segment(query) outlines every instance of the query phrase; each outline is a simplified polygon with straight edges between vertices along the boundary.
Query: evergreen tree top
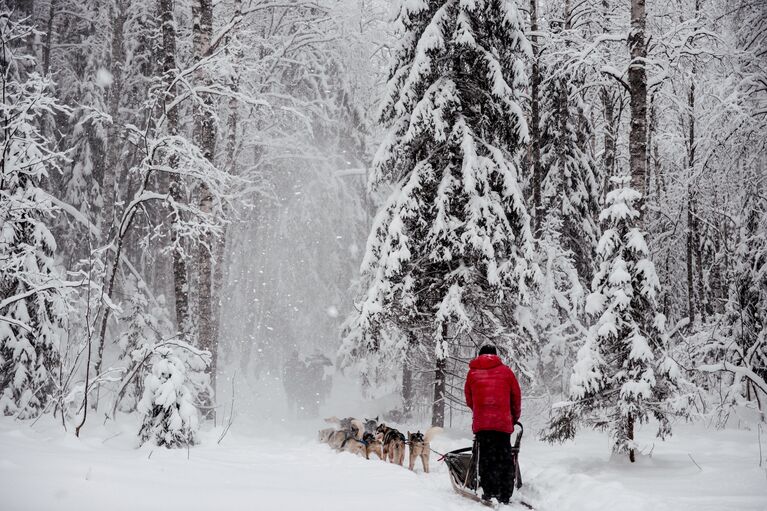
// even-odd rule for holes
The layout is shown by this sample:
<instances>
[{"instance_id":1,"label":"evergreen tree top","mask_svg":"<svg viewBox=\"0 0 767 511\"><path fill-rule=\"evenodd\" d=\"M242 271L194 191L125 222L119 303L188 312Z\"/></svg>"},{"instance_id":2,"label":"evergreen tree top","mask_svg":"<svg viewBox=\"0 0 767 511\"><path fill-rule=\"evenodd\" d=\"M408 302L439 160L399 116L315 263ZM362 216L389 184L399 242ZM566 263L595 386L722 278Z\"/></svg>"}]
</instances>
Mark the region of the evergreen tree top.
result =
<instances>
[{"instance_id":1,"label":"evergreen tree top","mask_svg":"<svg viewBox=\"0 0 767 511\"><path fill-rule=\"evenodd\" d=\"M462 140L455 132L455 126L464 125L489 151L498 150L514 155L519 147L528 141L528 129L522 109L519 104L519 89L528 83L523 60L531 55L531 48L522 31L519 14L514 3L506 0L449 0L425 2L403 2L397 19L403 36L395 51L381 108L381 121L391 129L375 156L371 187L383 181L395 182L411 170L417 161L426 155L424 141L445 145L461 144ZM439 148L431 148L430 161L443 156Z\"/></svg>"},{"instance_id":2,"label":"evergreen tree top","mask_svg":"<svg viewBox=\"0 0 767 511\"><path fill-rule=\"evenodd\" d=\"M397 327L421 332L427 337L443 341L448 328L450 338L484 327L489 335L502 336L504 329L492 309L507 303L517 304L528 301L528 288L537 276L530 220L522 191L518 155L528 138L526 121L519 103L521 86L525 85L524 58L530 53L514 3L506 1L470 1L403 2L398 18L403 34L394 58L382 106L381 120L388 129L374 160L370 186L385 182L393 184L393 192L374 220L361 269L368 287L357 314L349 321L344 354L362 346L375 352L385 340L380 331ZM443 360L450 350L444 342L436 343L436 357ZM387 342L395 350L402 345Z\"/></svg>"}]
</instances>

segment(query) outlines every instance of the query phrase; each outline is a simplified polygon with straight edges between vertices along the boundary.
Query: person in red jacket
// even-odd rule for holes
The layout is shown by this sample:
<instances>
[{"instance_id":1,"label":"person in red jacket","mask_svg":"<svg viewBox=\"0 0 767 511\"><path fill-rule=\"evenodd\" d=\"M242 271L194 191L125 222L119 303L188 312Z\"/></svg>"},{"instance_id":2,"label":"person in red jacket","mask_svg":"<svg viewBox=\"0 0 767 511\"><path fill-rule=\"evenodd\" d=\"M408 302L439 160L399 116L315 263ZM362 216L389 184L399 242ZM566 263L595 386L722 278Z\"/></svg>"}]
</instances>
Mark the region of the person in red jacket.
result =
<instances>
[{"instance_id":1,"label":"person in red jacket","mask_svg":"<svg viewBox=\"0 0 767 511\"><path fill-rule=\"evenodd\" d=\"M482 490L482 498L488 500L495 498L502 503L508 503L513 490L513 469L510 437L514 429L514 423L519 419L521 412L521 391L517 380L512 370L502 362L494 345L486 345L481 348L477 357L470 362L464 390L467 405L473 412L472 430L475 435L474 456L478 461L479 486Z\"/></svg>"}]
</instances>

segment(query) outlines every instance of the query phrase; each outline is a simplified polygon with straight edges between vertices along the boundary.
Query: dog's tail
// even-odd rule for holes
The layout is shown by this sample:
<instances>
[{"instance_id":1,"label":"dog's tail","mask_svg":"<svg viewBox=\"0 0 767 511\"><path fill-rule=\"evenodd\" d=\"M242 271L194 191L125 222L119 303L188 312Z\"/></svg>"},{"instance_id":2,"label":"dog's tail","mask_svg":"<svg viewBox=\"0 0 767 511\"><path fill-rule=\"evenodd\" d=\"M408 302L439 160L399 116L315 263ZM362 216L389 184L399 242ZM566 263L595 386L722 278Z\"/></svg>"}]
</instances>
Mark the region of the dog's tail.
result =
<instances>
[{"instance_id":1,"label":"dog's tail","mask_svg":"<svg viewBox=\"0 0 767 511\"><path fill-rule=\"evenodd\" d=\"M351 422L353 428L356 428L356 436L358 440L362 440L364 432L364 424L358 419L352 419Z\"/></svg>"},{"instance_id":2,"label":"dog's tail","mask_svg":"<svg viewBox=\"0 0 767 511\"><path fill-rule=\"evenodd\" d=\"M435 437L443 432L443 428L436 426L429 428L424 434L424 441L428 443L429 442Z\"/></svg>"},{"instance_id":3,"label":"dog's tail","mask_svg":"<svg viewBox=\"0 0 767 511\"><path fill-rule=\"evenodd\" d=\"M341 420L335 416L332 416L324 419L324 422L332 424L340 424Z\"/></svg>"}]
</instances>

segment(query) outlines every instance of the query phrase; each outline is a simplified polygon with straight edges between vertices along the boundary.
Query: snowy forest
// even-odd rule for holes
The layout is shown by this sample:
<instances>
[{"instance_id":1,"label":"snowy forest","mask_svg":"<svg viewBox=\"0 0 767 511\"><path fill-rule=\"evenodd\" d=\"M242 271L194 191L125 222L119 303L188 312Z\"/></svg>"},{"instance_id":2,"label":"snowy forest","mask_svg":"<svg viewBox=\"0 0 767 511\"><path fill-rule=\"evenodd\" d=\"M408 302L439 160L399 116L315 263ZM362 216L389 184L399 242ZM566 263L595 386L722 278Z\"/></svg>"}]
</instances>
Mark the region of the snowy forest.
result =
<instances>
[{"instance_id":1,"label":"snowy forest","mask_svg":"<svg viewBox=\"0 0 767 511\"><path fill-rule=\"evenodd\" d=\"M142 509L245 508L238 498L260 501L263 509L413 508L473 509L450 492L446 469L434 467L419 484L364 460L332 454L314 438L328 416L373 417L412 432L439 425L446 432L431 444L438 452L470 443L471 410L463 397L468 364L483 345L493 344L520 382L529 474L522 491L526 507L540 509L609 509L620 495L628 509L764 509L767 505L767 207L767 2L759 0L0 0L0 466L0 488L11 509L94 509L115 491L187 470L185 485L141 496ZM269 487L295 476L310 494L288 497L273 488L251 496L237 472L262 455L280 457L268 437L279 437L297 465L308 451L308 466L263 469ZM411 501L381 489L377 497L323 493L334 475L313 473L312 464L367 484L408 485ZM195 485L210 487L212 462L240 487L194 499ZM68 456L82 473L66 482L64 461L47 464L46 492L29 501L40 465ZM116 470L97 494L81 486L115 458ZM135 481L112 482L147 465L167 463Z\"/></svg>"}]
</instances>

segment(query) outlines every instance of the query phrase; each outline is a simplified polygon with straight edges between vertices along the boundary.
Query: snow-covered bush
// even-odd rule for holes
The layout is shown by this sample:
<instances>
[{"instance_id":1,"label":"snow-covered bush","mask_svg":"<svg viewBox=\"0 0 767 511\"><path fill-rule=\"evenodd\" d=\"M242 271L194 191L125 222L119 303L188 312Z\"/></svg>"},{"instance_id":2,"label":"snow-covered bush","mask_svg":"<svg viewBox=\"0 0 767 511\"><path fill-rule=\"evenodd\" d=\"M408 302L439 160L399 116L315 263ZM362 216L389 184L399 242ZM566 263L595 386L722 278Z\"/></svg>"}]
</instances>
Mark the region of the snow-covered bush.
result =
<instances>
[{"instance_id":1,"label":"snow-covered bush","mask_svg":"<svg viewBox=\"0 0 767 511\"><path fill-rule=\"evenodd\" d=\"M144 361L146 372L143 382L144 392L137 408L144 418L138 435L141 443L149 441L161 446L172 448L196 444L200 418L198 406L202 392L210 390L202 373L208 366L211 355L205 351L201 351L181 341L166 341L158 344L145 346L134 351L132 355L134 359Z\"/></svg>"},{"instance_id":2,"label":"snow-covered bush","mask_svg":"<svg viewBox=\"0 0 767 511\"><path fill-rule=\"evenodd\" d=\"M161 343L163 339L169 338L174 330L173 326L164 303L164 297L155 298L150 295L144 283L139 281L133 276L129 276L123 284L125 294L127 298L117 318L118 322L123 326L123 330L117 338L116 342L121 351L120 358L127 362L124 381L118 392L113 409L123 411L131 411L135 409L143 394L143 379L134 377L141 368L140 364L144 361L133 356L136 350Z\"/></svg>"}]
</instances>

